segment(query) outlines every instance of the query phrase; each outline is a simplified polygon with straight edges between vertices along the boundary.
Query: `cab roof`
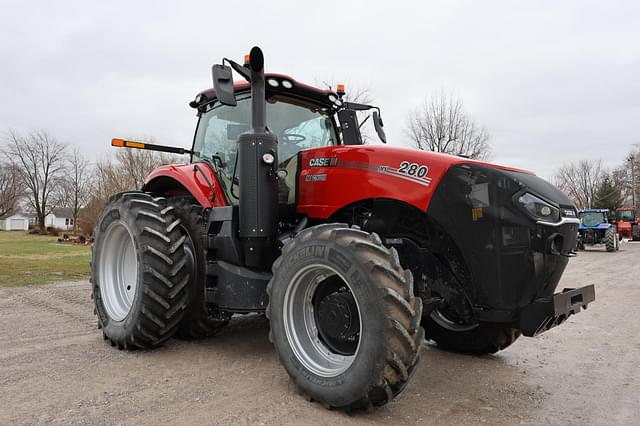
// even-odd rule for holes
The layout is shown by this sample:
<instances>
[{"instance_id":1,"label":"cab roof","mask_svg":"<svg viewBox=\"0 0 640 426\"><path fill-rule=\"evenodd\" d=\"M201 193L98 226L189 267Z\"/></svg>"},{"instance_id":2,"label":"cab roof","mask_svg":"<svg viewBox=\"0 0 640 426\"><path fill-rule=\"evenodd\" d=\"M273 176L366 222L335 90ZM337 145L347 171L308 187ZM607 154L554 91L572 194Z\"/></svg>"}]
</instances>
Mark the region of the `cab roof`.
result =
<instances>
[{"instance_id":1,"label":"cab roof","mask_svg":"<svg viewBox=\"0 0 640 426\"><path fill-rule=\"evenodd\" d=\"M275 95L284 95L309 101L316 103L329 110L334 110L343 105L337 93L331 90L318 88L298 81L287 75L272 73L265 73L266 86L266 93L267 97ZM215 89L209 88L198 93L195 98L189 105L193 108L197 109L217 99ZM236 81L234 84L234 93L241 94L250 91L250 83L246 81Z\"/></svg>"}]
</instances>

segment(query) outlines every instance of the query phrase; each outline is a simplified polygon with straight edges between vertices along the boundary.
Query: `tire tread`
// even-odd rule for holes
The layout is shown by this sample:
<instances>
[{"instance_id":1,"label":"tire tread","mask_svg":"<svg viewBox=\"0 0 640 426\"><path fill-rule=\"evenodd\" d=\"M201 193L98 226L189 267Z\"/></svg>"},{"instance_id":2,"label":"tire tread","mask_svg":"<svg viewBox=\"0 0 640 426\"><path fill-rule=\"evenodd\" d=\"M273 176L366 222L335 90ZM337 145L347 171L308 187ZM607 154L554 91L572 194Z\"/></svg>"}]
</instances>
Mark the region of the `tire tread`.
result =
<instances>
[{"instance_id":1,"label":"tire tread","mask_svg":"<svg viewBox=\"0 0 640 426\"><path fill-rule=\"evenodd\" d=\"M327 408L349 411L366 409L388 403L399 394L406 385L418 361L424 337L424 332L419 325L422 314L422 302L413 295L413 282L411 273L402 269L396 250L385 247L377 234L363 231L357 227L339 223L320 224L303 230L283 249L282 254L274 263L272 268L274 276L266 288L270 299L277 273L283 258L293 250L295 246L311 239L329 240L353 252L362 267L368 269L369 275L380 278L370 282L376 289L380 304L384 305L387 326L385 333L387 352L385 365L380 366L380 374L372 374L361 395L355 395L353 402L344 406L328 406ZM267 319L272 317L271 310L276 309L270 302L266 311ZM304 393L303 387L292 377L301 393ZM273 336L271 332L269 338L273 343Z\"/></svg>"},{"instance_id":2,"label":"tire tread","mask_svg":"<svg viewBox=\"0 0 640 426\"><path fill-rule=\"evenodd\" d=\"M187 294L184 288L175 288L174 284L189 279L189 273L185 268L177 270L176 265L184 264L186 255L183 251L172 249L181 241L182 235L176 230L167 231L166 222L176 220L162 199L155 199L148 193L132 191L114 195L103 210L96 228L100 230L100 224L111 211L118 209L133 213L130 226L137 231L133 238L137 240L142 251L142 281L138 283L143 287L139 294L140 302L139 317L129 319L136 322L125 335L114 336L109 334L107 324L109 320L101 304L100 295L99 280L92 271L92 298L95 304L95 313L98 317L98 325L103 331L103 336L112 346L127 350L155 348L160 345L175 333L177 325L183 314L187 299Z\"/></svg>"}]
</instances>

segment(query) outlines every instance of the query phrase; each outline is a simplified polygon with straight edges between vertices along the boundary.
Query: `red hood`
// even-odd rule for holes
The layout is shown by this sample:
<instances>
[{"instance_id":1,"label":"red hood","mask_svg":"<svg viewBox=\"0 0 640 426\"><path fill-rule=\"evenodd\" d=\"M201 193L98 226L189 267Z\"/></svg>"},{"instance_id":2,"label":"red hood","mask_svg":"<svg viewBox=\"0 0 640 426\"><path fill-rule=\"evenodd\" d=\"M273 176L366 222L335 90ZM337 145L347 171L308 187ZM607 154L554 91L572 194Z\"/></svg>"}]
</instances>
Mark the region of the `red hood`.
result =
<instances>
[{"instance_id":1,"label":"red hood","mask_svg":"<svg viewBox=\"0 0 640 426\"><path fill-rule=\"evenodd\" d=\"M422 150L412 148L387 145L363 145L363 148L370 149L375 152L379 152L386 155L394 156L398 155L416 160L421 159L431 164L436 163L443 166L448 165L448 167L458 164L476 164L488 167L504 170L530 174L534 175L536 174L528 170L485 162L449 154Z\"/></svg>"},{"instance_id":2,"label":"red hood","mask_svg":"<svg viewBox=\"0 0 640 426\"><path fill-rule=\"evenodd\" d=\"M397 199L425 211L435 190L443 177L451 167L464 164L475 164L487 167L533 175L530 171L487 163L456 156L414 149L381 145L353 145L349 146L334 146L301 151L298 199L298 211L315 218L327 218L343 207L363 199L376 198Z\"/></svg>"}]
</instances>

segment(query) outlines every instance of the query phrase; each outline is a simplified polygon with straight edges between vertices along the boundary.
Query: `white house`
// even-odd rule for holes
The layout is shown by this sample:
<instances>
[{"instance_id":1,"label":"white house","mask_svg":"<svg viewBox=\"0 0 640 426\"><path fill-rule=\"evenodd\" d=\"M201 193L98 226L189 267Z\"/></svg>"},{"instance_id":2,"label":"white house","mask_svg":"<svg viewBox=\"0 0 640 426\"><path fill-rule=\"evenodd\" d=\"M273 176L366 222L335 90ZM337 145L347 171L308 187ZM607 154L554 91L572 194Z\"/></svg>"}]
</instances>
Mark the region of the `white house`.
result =
<instances>
[{"instance_id":1,"label":"white house","mask_svg":"<svg viewBox=\"0 0 640 426\"><path fill-rule=\"evenodd\" d=\"M15 213L10 215L6 215L0 218L0 229L7 231L12 231L17 230L28 231L29 227L29 217L25 216L20 213Z\"/></svg>"},{"instance_id":2,"label":"white house","mask_svg":"<svg viewBox=\"0 0 640 426\"><path fill-rule=\"evenodd\" d=\"M73 216L71 208L56 208L49 214L45 218L45 227L53 227L62 230L73 230Z\"/></svg>"}]
</instances>

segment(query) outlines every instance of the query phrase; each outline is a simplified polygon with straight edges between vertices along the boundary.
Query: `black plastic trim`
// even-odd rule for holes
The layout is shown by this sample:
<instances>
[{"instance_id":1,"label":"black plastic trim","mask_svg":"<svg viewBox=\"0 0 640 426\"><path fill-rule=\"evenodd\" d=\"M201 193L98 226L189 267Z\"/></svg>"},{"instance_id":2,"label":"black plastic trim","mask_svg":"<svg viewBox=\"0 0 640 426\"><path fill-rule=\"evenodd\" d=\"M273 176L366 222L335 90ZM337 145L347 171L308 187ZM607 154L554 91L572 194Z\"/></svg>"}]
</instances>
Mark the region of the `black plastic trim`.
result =
<instances>
[{"instance_id":1,"label":"black plastic trim","mask_svg":"<svg viewBox=\"0 0 640 426\"><path fill-rule=\"evenodd\" d=\"M213 303L222 311L242 313L251 312L259 312L265 310L268 302L266 287L272 276L270 272L259 271L239 266L224 261L210 262L207 267L207 274L218 277L216 286L207 288L206 299L208 303Z\"/></svg>"},{"instance_id":2,"label":"black plastic trim","mask_svg":"<svg viewBox=\"0 0 640 426\"><path fill-rule=\"evenodd\" d=\"M533 337L561 324L570 316L579 313L582 308L586 309L589 303L595 301L595 288L593 284L575 289L564 289L561 293L557 293L552 296L538 299L531 304L522 309L519 320L519 326L524 336Z\"/></svg>"}]
</instances>

